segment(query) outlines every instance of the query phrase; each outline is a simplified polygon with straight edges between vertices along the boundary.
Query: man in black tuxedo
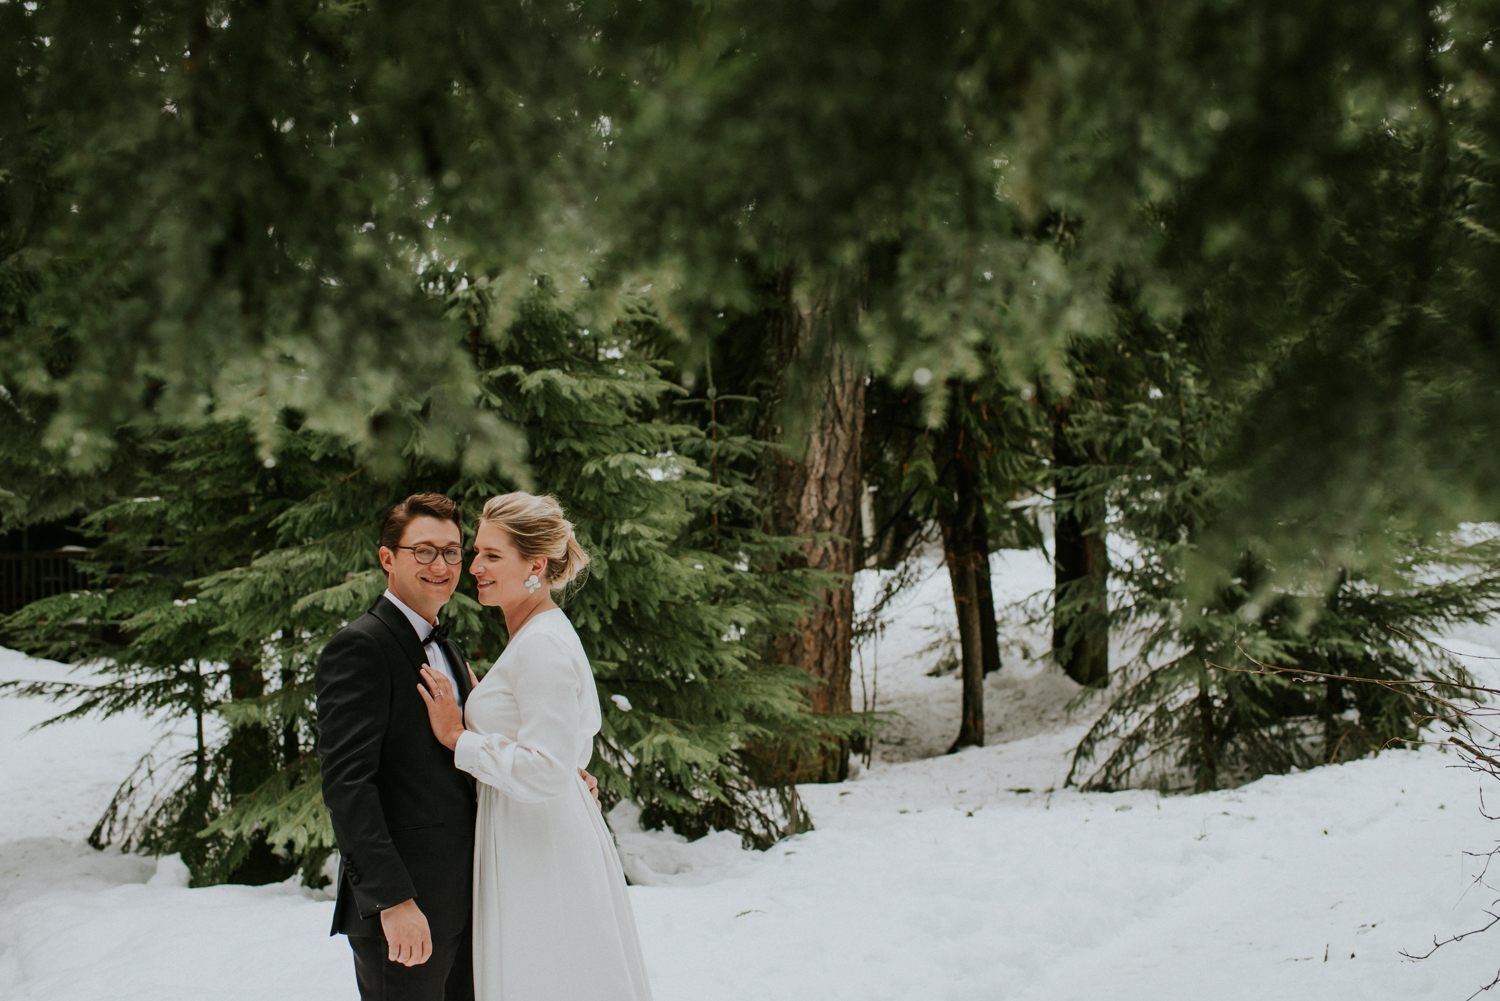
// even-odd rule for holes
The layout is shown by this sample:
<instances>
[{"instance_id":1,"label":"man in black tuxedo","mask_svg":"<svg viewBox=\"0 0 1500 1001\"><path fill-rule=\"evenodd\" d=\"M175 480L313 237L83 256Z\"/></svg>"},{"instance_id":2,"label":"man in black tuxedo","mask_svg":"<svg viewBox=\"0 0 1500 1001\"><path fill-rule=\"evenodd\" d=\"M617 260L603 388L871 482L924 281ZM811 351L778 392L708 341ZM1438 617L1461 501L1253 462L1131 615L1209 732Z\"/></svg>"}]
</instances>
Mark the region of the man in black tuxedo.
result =
<instances>
[{"instance_id":1,"label":"man in black tuxedo","mask_svg":"<svg viewBox=\"0 0 1500 1001\"><path fill-rule=\"evenodd\" d=\"M473 997L470 927L476 799L473 779L455 767L453 754L434 737L418 687L424 663L450 678L461 706L474 683L465 660L436 618L457 587L464 556L458 506L444 496L415 494L393 508L381 526L379 556L389 587L371 610L344 628L323 650L316 676L324 802L329 809L341 860L332 932L347 935L354 954L357 983L363 1001L470 1001Z\"/></svg>"}]
</instances>

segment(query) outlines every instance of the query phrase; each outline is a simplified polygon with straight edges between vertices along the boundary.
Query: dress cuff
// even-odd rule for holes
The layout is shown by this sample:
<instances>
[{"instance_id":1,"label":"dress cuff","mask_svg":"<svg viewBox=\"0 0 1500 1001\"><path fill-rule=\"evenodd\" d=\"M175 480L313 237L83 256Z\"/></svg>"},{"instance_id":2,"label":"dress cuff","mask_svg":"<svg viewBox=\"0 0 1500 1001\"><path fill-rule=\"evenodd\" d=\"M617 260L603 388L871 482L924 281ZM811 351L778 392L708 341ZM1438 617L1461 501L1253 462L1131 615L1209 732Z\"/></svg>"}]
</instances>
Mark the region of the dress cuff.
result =
<instances>
[{"instance_id":1,"label":"dress cuff","mask_svg":"<svg viewBox=\"0 0 1500 1001\"><path fill-rule=\"evenodd\" d=\"M466 729L458 738L454 751L454 758L456 767L473 775L479 761L479 754L483 741L481 737L473 732Z\"/></svg>"}]
</instances>

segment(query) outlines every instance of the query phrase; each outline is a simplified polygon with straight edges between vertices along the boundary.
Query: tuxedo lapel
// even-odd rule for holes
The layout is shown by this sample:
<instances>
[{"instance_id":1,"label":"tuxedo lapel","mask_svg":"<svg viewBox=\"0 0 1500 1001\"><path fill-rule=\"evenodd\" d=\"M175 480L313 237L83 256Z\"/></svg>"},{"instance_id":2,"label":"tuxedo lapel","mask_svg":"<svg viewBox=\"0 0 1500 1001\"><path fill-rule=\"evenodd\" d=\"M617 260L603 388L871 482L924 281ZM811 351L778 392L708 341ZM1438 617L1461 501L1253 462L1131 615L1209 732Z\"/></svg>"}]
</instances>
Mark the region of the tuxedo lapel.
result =
<instances>
[{"instance_id":1,"label":"tuxedo lapel","mask_svg":"<svg viewBox=\"0 0 1500 1001\"><path fill-rule=\"evenodd\" d=\"M442 648L452 670L458 687L457 700L461 706L465 703L472 687L470 682L466 659L462 655L457 645L453 640L449 639L442 644Z\"/></svg>"},{"instance_id":2,"label":"tuxedo lapel","mask_svg":"<svg viewBox=\"0 0 1500 1001\"><path fill-rule=\"evenodd\" d=\"M371 611L390 632L417 672L428 659L425 649L411 623L401 611L383 595ZM452 670L458 687L457 700L461 706L465 702L472 687L468 678L467 662L452 639L448 639L440 645Z\"/></svg>"},{"instance_id":3,"label":"tuxedo lapel","mask_svg":"<svg viewBox=\"0 0 1500 1001\"><path fill-rule=\"evenodd\" d=\"M413 670L419 672L421 665L426 662L426 656L418 635L408 619L394 604L382 596L371 610L371 614L378 618L389 631L410 662Z\"/></svg>"}]
</instances>

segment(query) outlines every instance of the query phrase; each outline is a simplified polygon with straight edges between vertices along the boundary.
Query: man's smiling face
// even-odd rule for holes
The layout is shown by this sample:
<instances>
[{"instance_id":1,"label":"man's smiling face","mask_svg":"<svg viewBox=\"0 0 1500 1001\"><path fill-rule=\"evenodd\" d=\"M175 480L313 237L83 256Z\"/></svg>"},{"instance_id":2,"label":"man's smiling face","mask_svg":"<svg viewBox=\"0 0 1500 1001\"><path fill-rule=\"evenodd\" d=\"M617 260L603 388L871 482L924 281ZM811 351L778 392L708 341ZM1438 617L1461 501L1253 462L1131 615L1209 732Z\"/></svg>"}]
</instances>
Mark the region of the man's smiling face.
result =
<instances>
[{"instance_id":1,"label":"man's smiling face","mask_svg":"<svg viewBox=\"0 0 1500 1001\"><path fill-rule=\"evenodd\" d=\"M405 604L429 621L433 621L441 608L451 597L459 581L462 564L448 564L440 552L430 564L419 563L411 547L426 545L438 550L462 547L462 535L457 525L452 521L424 515L416 517L407 525L398 549L394 550L383 546L379 550L380 563L387 574L390 591Z\"/></svg>"}]
</instances>

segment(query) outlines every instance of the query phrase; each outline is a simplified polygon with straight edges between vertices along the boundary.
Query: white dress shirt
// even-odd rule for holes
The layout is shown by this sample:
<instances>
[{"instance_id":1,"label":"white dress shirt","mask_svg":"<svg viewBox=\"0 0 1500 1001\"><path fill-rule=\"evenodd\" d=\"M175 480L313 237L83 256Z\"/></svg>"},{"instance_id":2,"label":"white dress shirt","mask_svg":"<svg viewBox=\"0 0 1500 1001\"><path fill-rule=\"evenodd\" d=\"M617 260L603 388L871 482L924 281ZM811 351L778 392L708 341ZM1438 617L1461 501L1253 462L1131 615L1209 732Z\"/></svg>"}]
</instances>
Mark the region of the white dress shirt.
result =
<instances>
[{"instance_id":1,"label":"white dress shirt","mask_svg":"<svg viewBox=\"0 0 1500 1001\"><path fill-rule=\"evenodd\" d=\"M458 700L461 692L453 667L438 644L426 642L435 626L413 610L387 589L383 596L390 601L403 613L413 626L424 649L428 666L443 673L452 685L455 696Z\"/></svg>"}]
</instances>

